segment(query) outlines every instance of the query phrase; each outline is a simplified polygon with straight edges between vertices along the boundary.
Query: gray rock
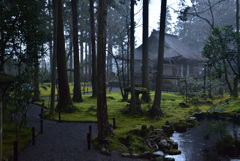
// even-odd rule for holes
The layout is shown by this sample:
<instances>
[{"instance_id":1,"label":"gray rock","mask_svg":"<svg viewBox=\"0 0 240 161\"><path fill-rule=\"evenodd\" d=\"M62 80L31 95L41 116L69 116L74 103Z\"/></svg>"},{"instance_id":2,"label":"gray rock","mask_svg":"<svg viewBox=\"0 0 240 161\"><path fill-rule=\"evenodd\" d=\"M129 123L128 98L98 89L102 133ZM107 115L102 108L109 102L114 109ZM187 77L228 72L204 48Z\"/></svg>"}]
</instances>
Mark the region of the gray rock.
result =
<instances>
[{"instance_id":1,"label":"gray rock","mask_svg":"<svg viewBox=\"0 0 240 161\"><path fill-rule=\"evenodd\" d=\"M145 151L144 154L143 152L141 156L146 157L147 157L151 156L151 152L149 151Z\"/></svg>"},{"instance_id":2,"label":"gray rock","mask_svg":"<svg viewBox=\"0 0 240 161\"><path fill-rule=\"evenodd\" d=\"M189 119L190 117L194 117L192 115L188 115L184 118Z\"/></svg>"},{"instance_id":3,"label":"gray rock","mask_svg":"<svg viewBox=\"0 0 240 161\"><path fill-rule=\"evenodd\" d=\"M131 157L131 154L129 153L122 153L121 155L125 157Z\"/></svg>"},{"instance_id":4,"label":"gray rock","mask_svg":"<svg viewBox=\"0 0 240 161\"><path fill-rule=\"evenodd\" d=\"M170 144L173 144L175 142L171 139L169 139L166 141Z\"/></svg>"},{"instance_id":5,"label":"gray rock","mask_svg":"<svg viewBox=\"0 0 240 161\"><path fill-rule=\"evenodd\" d=\"M156 160L154 161L164 161L163 157L158 157L154 159Z\"/></svg>"},{"instance_id":6,"label":"gray rock","mask_svg":"<svg viewBox=\"0 0 240 161\"><path fill-rule=\"evenodd\" d=\"M142 154L151 154L151 152L150 151L146 151Z\"/></svg>"},{"instance_id":7,"label":"gray rock","mask_svg":"<svg viewBox=\"0 0 240 161\"><path fill-rule=\"evenodd\" d=\"M189 119L194 120L198 119L195 117L189 117Z\"/></svg>"},{"instance_id":8,"label":"gray rock","mask_svg":"<svg viewBox=\"0 0 240 161\"><path fill-rule=\"evenodd\" d=\"M179 143L175 142L172 144L173 148L174 149L178 149L178 144Z\"/></svg>"},{"instance_id":9,"label":"gray rock","mask_svg":"<svg viewBox=\"0 0 240 161\"><path fill-rule=\"evenodd\" d=\"M102 153L106 155L111 155L111 152L105 148L102 148L101 150L101 154Z\"/></svg>"},{"instance_id":10,"label":"gray rock","mask_svg":"<svg viewBox=\"0 0 240 161\"><path fill-rule=\"evenodd\" d=\"M154 131L161 132L163 132L163 129L154 129Z\"/></svg>"},{"instance_id":11,"label":"gray rock","mask_svg":"<svg viewBox=\"0 0 240 161\"><path fill-rule=\"evenodd\" d=\"M193 116L197 118L199 120L204 119L205 115L204 117L204 113L200 112L196 112L196 114L195 112Z\"/></svg>"},{"instance_id":12,"label":"gray rock","mask_svg":"<svg viewBox=\"0 0 240 161\"><path fill-rule=\"evenodd\" d=\"M158 156L164 156L164 153L161 151L157 151L153 153L153 155Z\"/></svg>"},{"instance_id":13,"label":"gray rock","mask_svg":"<svg viewBox=\"0 0 240 161\"><path fill-rule=\"evenodd\" d=\"M162 127L163 131L167 136L171 136L174 132L172 125L163 125Z\"/></svg>"},{"instance_id":14,"label":"gray rock","mask_svg":"<svg viewBox=\"0 0 240 161\"><path fill-rule=\"evenodd\" d=\"M165 158L165 161L175 161L175 159L173 158Z\"/></svg>"},{"instance_id":15,"label":"gray rock","mask_svg":"<svg viewBox=\"0 0 240 161\"><path fill-rule=\"evenodd\" d=\"M133 157L135 158L140 157L140 154L137 154L133 153L132 156Z\"/></svg>"},{"instance_id":16,"label":"gray rock","mask_svg":"<svg viewBox=\"0 0 240 161\"><path fill-rule=\"evenodd\" d=\"M144 140L149 147L152 148L152 146L149 140L145 139L147 140Z\"/></svg>"},{"instance_id":17,"label":"gray rock","mask_svg":"<svg viewBox=\"0 0 240 161\"><path fill-rule=\"evenodd\" d=\"M168 147L172 144L168 144L166 140L161 140L158 144L160 150L164 151L162 152L167 152L168 151L170 147Z\"/></svg>"},{"instance_id":18,"label":"gray rock","mask_svg":"<svg viewBox=\"0 0 240 161\"><path fill-rule=\"evenodd\" d=\"M159 144L160 144L161 147L167 147L168 145L167 141L165 140L161 140Z\"/></svg>"},{"instance_id":19,"label":"gray rock","mask_svg":"<svg viewBox=\"0 0 240 161\"><path fill-rule=\"evenodd\" d=\"M153 130L158 128L152 125L150 125L149 130L153 131Z\"/></svg>"}]
</instances>

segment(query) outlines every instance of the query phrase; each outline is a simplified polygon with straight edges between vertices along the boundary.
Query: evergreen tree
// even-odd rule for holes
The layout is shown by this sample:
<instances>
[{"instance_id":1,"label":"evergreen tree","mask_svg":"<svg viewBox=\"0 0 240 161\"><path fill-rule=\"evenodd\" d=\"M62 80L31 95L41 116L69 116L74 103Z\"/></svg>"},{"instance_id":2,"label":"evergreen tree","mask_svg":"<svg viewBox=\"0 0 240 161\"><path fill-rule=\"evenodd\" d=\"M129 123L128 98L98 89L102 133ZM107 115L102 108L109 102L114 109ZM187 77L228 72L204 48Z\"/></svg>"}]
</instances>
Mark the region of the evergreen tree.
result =
<instances>
[{"instance_id":1,"label":"evergreen tree","mask_svg":"<svg viewBox=\"0 0 240 161\"><path fill-rule=\"evenodd\" d=\"M98 91L97 98L97 109L98 129L98 142L101 146L102 143L103 145L105 138L111 134L111 129L108 120L107 102L106 97L106 46L106 40L107 10L107 1L105 0L99 0L98 7L98 34L97 41L98 39L97 48L98 53L97 62L97 73L98 77L97 82Z\"/></svg>"},{"instance_id":2,"label":"evergreen tree","mask_svg":"<svg viewBox=\"0 0 240 161\"><path fill-rule=\"evenodd\" d=\"M161 96L162 88L163 70L164 50L165 38L166 13L167 0L162 0L161 9L160 29L159 37L159 41L158 58L157 72L156 81L156 86L154 100L151 111L152 116L156 119L158 119L162 113L161 106Z\"/></svg>"},{"instance_id":3,"label":"evergreen tree","mask_svg":"<svg viewBox=\"0 0 240 161\"><path fill-rule=\"evenodd\" d=\"M58 78L59 94L59 99L57 107L59 111L67 111L69 105L72 105L70 94L70 92L68 82L67 72L66 63L65 44L63 28L62 8L62 0L58 0L57 3L58 8L57 21L57 63Z\"/></svg>"},{"instance_id":4,"label":"evergreen tree","mask_svg":"<svg viewBox=\"0 0 240 161\"><path fill-rule=\"evenodd\" d=\"M78 36L78 20L77 4L77 0L71 0L72 4L72 11L73 33L73 37L74 55L74 83L73 100L75 102L83 102L82 96L81 93L80 77L79 56Z\"/></svg>"}]
</instances>

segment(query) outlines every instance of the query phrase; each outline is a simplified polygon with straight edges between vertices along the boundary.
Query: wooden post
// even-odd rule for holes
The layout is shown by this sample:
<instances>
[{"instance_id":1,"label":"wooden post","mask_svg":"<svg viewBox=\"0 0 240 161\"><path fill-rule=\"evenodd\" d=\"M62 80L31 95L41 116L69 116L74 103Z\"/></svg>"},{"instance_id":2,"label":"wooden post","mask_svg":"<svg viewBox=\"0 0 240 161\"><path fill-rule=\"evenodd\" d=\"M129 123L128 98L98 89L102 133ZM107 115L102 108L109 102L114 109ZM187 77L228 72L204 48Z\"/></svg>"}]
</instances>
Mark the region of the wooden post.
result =
<instances>
[{"instance_id":1,"label":"wooden post","mask_svg":"<svg viewBox=\"0 0 240 161\"><path fill-rule=\"evenodd\" d=\"M91 138L90 133L87 133L87 138L88 150L92 149L91 148Z\"/></svg>"},{"instance_id":2,"label":"wooden post","mask_svg":"<svg viewBox=\"0 0 240 161\"><path fill-rule=\"evenodd\" d=\"M116 129L115 120L115 118L113 118L113 129Z\"/></svg>"},{"instance_id":3,"label":"wooden post","mask_svg":"<svg viewBox=\"0 0 240 161\"><path fill-rule=\"evenodd\" d=\"M35 145L35 127L32 127L32 145Z\"/></svg>"},{"instance_id":4,"label":"wooden post","mask_svg":"<svg viewBox=\"0 0 240 161\"><path fill-rule=\"evenodd\" d=\"M18 161L18 141L14 141L14 150L13 148L14 156L14 161Z\"/></svg>"},{"instance_id":5,"label":"wooden post","mask_svg":"<svg viewBox=\"0 0 240 161\"><path fill-rule=\"evenodd\" d=\"M92 130L92 126L90 124L89 129L90 136L91 138Z\"/></svg>"},{"instance_id":6,"label":"wooden post","mask_svg":"<svg viewBox=\"0 0 240 161\"><path fill-rule=\"evenodd\" d=\"M44 99L43 102L41 106L41 111L40 118L42 119L44 115Z\"/></svg>"},{"instance_id":7,"label":"wooden post","mask_svg":"<svg viewBox=\"0 0 240 161\"><path fill-rule=\"evenodd\" d=\"M61 113L59 109L59 124L61 121Z\"/></svg>"}]
</instances>

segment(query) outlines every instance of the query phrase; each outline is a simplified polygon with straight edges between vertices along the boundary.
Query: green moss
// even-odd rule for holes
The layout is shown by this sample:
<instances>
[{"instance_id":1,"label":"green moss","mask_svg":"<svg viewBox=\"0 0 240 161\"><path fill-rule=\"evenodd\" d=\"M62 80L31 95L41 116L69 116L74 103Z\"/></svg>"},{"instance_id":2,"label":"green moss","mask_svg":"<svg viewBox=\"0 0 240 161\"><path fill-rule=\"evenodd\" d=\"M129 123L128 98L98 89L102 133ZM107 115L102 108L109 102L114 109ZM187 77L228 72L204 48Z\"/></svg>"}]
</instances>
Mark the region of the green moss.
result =
<instances>
[{"instance_id":1,"label":"green moss","mask_svg":"<svg viewBox=\"0 0 240 161\"><path fill-rule=\"evenodd\" d=\"M99 147L98 146L98 143L97 136L96 136L92 138L92 143L95 148Z\"/></svg>"},{"instance_id":2,"label":"green moss","mask_svg":"<svg viewBox=\"0 0 240 161\"><path fill-rule=\"evenodd\" d=\"M40 91L40 96L42 97L46 97L51 95L51 83L43 83L41 84L40 85L40 89L39 87ZM69 83L70 94L74 94L73 93L74 84L73 83ZM88 86L86 86L90 84L86 84L85 88L85 92L92 92L92 88ZM81 87L81 91L83 94L84 90L84 86L82 83ZM59 94L58 93L57 88L55 88L55 95Z\"/></svg>"},{"instance_id":3,"label":"green moss","mask_svg":"<svg viewBox=\"0 0 240 161\"><path fill-rule=\"evenodd\" d=\"M31 128L27 127L23 127L19 132L18 137L18 139L16 139L16 137L15 130L12 129L16 129L15 128L14 124L4 124L3 127L3 156L4 158L8 158L12 156L13 154L13 144L15 140L19 140L18 141L18 150L21 151L28 145L32 135L31 134Z\"/></svg>"},{"instance_id":4,"label":"green moss","mask_svg":"<svg viewBox=\"0 0 240 161\"><path fill-rule=\"evenodd\" d=\"M111 143L109 146L109 149L123 153L126 152L128 152L128 148L119 142L119 137L115 136L117 135L113 135L109 137L109 139Z\"/></svg>"},{"instance_id":5,"label":"green moss","mask_svg":"<svg viewBox=\"0 0 240 161\"><path fill-rule=\"evenodd\" d=\"M160 129L168 119L169 122L179 122L179 120L184 120L184 124L182 125L185 128L194 126L196 122L191 120L185 120L186 115L192 114L197 110L193 104L189 103L190 108L180 108L178 103L182 102L182 96L177 94L171 93L162 93L162 99L161 106L164 114L160 118L159 120L155 120L150 117L147 112L143 114L129 115L131 114L122 114L120 111L125 108L127 103L122 101L122 97L120 92L113 93L107 93L107 98L115 98L113 99L107 99L107 103L109 122L111 125L113 122L113 118L115 118L117 128L113 130L118 137L122 137L126 138L126 134L131 130L136 129L141 129L142 123L148 126L152 125ZM61 113L61 120L72 121L97 121L97 99L90 96L92 95L82 95L84 102L78 103L73 103L77 110L73 113ZM112 143L110 146L112 149L124 152L130 152L133 148L133 150L137 150L138 145L142 144L138 138L134 137L135 142L131 142L132 145L129 147L122 146L116 138L110 138ZM230 96L226 96L223 98L214 99L213 104L200 104L197 111L205 112L213 106L219 103L222 99L226 99ZM143 104L141 106L144 111L148 111L152 105L154 98L154 91L149 94L152 98L152 102ZM50 105L50 100L48 97L45 101L45 105L48 109ZM56 113L49 118L53 119L58 120L58 113ZM144 145L142 145L142 149L144 149ZM45 113L48 114L49 110ZM229 104L234 103L233 101ZM57 102L54 104L57 105ZM240 109L239 104L238 108ZM74 84L70 84L71 86ZM236 109L237 107L233 107Z\"/></svg>"},{"instance_id":6,"label":"green moss","mask_svg":"<svg viewBox=\"0 0 240 161\"><path fill-rule=\"evenodd\" d=\"M181 151L176 149L170 149L168 152L169 155L177 155L181 154Z\"/></svg>"}]
</instances>

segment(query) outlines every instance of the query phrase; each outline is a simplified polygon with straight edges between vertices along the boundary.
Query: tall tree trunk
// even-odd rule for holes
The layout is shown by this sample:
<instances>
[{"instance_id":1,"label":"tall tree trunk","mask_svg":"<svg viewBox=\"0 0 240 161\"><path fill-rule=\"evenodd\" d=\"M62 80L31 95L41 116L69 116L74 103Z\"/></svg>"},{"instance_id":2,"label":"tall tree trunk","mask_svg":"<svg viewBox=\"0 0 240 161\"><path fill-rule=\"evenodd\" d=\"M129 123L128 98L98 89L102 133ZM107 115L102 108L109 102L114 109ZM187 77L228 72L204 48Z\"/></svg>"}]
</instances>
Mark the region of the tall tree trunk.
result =
<instances>
[{"instance_id":1,"label":"tall tree trunk","mask_svg":"<svg viewBox=\"0 0 240 161\"><path fill-rule=\"evenodd\" d=\"M228 76L228 72L225 59L223 59L224 69L224 74L225 80L227 84L228 88L230 92L230 95L233 96L233 90L230 82Z\"/></svg>"},{"instance_id":2,"label":"tall tree trunk","mask_svg":"<svg viewBox=\"0 0 240 161\"><path fill-rule=\"evenodd\" d=\"M125 71L126 67L125 66L126 64L124 62L124 45L122 41L121 45L122 59L122 76L123 88L125 89L126 88L126 84ZM123 101L127 101L128 97L128 92L124 90Z\"/></svg>"},{"instance_id":3,"label":"tall tree trunk","mask_svg":"<svg viewBox=\"0 0 240 161\"><path fill-rule=\"evenodd\" d=\"M53 0L53 40L54 44L53 48L52 65L51 82L51 96L50 111L50 115L53 115L54 114L55 102L55 93L56 77L56 58L57 52L56 54L57 50L57 14L58 16L57 9L58 9L56 0Z\"/></svg>"},{"instance_id":4,"label":"tall tree trunk","mask_svg":"<svg viewBox=\"0 0 240 161\"><path fill-rule=\"evenodd\" d=\"M130 86L130 35L129 32L130 34L129 24L127 23L129 23L127 18L126 17L126 21L127 33L127 86Z\"/></svg>"},{"instance_id":5,"label":"tall tree trunk","mask_svg":"<svg viewBox=\"0 0 240 161\"><path fill-rule=\"evenodd\" d=\"M146 88L147 91L148 92L142 95L142 100L146 102L150 102L151 100L150 94L149 79L149 66L148 45L148 23L149 25L148 18L149 4L149 0L144 0L143 3L143 42L142 59L142 86Z\"/></svg>"},{"instance_id":6,"label":"tall tree trunk","mask_svg":"<svg viewBox=\"0 0 240 161\"><path fill-rule=\"evenodd\" d=\"M97 70L96 55L95 38L95 32L94 13L93 0L90 0L90 14L91 30L91 41L92 57L92 76L91 80L92 84L92 97L96 97L97 95Z\"/></svg>"},{"instance_id":7,"label":"tall tree trunk","mask_svg":"<svg viewBox=\"0 0 240 161\"><path fill-rule=\"evenodd\" d=\"M52 59L53 55L53 42L52 44L53 38L51 33L50 37L49 44L50 60L50 71L52 71L52 63L53 57ZM49 18L50 18L49 23L49 29L53 28L52 27L52 18L51 20L52 17L51 2L52 1L48 0L48 4Z\"/></svg>"},{"instance_id":8,"label":"tall tree trunk","mask_svg":"<svg viewBox=\"0 0 240 161\"><path fill-rule=\"evenodd\" d=\"M58 6L58 10L57 19L58 17L57 24L57 60L58 76L59 94L59 99L57 107L58 107L58 110L63 111L65 111L68 106L72 104L71 100L69 87L68 83L67 72L66 62L65 45L63 29L63 25L62 8L62 0L58 0L57 2Z\"/></svg>"},{"instance_id":9,"label":"tall tree trunk","mask_svg":"<svg viewBox=\"0 0 240 161\"><path fill-rule=\"evenodd\" d=\"M80 40L80 52L81 58L80 59L81 61L80 62L81 66L80 71L80 77L81 75L80 80L83 80L84 73L83 66L84 62L83 61L83 55L84 55L83 51L84 53L83 48L83 40L84 36L82 31L79 32L81 33Z\"/></svg>"},{"instance_id":10,"label":"tall tree trunk","mask_svg":"<svg viewBox=\"0 0 240 161\"><path fill-rule=\"evenodd\" d=\"M88 77L88 81L91 81L92 71L92 54L91 41L89 36L89 42L88 43L89 47L88 45L89 49L89 60L90 62L88 66L89 72ZM89 32L89 34L90 34L90 33Z\"/></svg>"},{"instance_id":11,"label":"tall tree trunk","mask_svg":"<svg viewBox=\"0 0 240 161\"><path fill-rule=\"evenodd\" d=\"M33 99L34 101L38 101L40 100L40 96L39 83L39 71L40 73L39 65L38 56L38 52L36 48L34 48L34 52L33 50L35 56L34 57L34 65L33 63L34 69L34 75L33 79L34 85L34 94Z\"/></svg>"},{"instance_id":12,"label":"tall tree trunk","mask_svg":"<svg viewBox=\"0 0 240 161\"><path fill-rule=\"evenodd\" d=\"M4 41L4 32L5 31L1 30L1 25L0 27L0 33L1 31L0 36L1 36L0 43L0 73L4 73L4 69L5 59L4 60L5 53L6 43ZM2 20L2 16L0 16L0 20L3 21L5 20Z\"/></svg>"},{"instance_id":13,"label":"tall tree trunk","mask_svg":"<svg viewBox=\"0 0 240 161\"><path fill-rule=\"evenodd\" d=\"M156 81L156 86L154 100L151 111L152 115L155 119L158 119L162 113L161 106L161 95L162 87L163 69L164 51L165 37L166 13L166 8L167 0L162 0L161 9L160 29L159 36L159 41L158 58L158 63Z\"/></svg>"},{"instance_id":14,"label":"tall tree trunk","mask_svg":"<svg viewBox=\"0 0 240 161\"><path fill-rule=\"evenodd\" d=\"M238 72L238 76L235 76L239 78L236 78L236 83L235 87L236 97L240 96L238 94L238 86L240 78L240 44L238 41L237 44L237 50L238 54L237 58ZM239 14L239 0L236 0L236 28L238 35L239 33L239 17L240 19Z\"/></svg>"},{"instance_id":15,"label":"tall tree trunk","mask_svg":"<svg viewBox=\"0 0 240 161\"><path fill-rule=\"evenodd\" d=\"M84 78L85 82L87 82L88 72L88 58L87 47L88 45L86 41L85 44L85 80Z\"/></svg>"},{"instance_id":16,"label":"tall tree trunk","mask_svg":"<svg viewBox=\"0 0 240 161\"><path fill-rule=\"evenodd\" d=\"M112 40L113 42L112 38L112 34L111 31L109 31L108 36L108 50L107 65L107 81L110 81L111 77L110 79L110 76L112 72L112 51L113 45Z\"/></svg>"},{"instance_id":17,"label":"tall tree trunk","mask_svg":"<svg viewBox=\"0 0 240 161\"><path fill-rule=\"evenodd\" d=\"M74 55L74 83L73 100L75 102L83 102L83 101L81 93L80 78L80 72L79 55L78 37L78 21L77 4L77 0L71 0L72 4L72 12L73 30L73 37Z\"/></svg>"},{"instance_id":18,"label":"tall tree trunk","mask_svg":"<svg viewBox=\"0 0 240 161\"><path fill-rule=\"evenodd\" d=\"M131 18L131 22L130 39L130 48L131 52L130 65L131 83L131 95L130 112L133 113L137 113L136 99L135 94L135 77L134 73L135 75L134 68L134 50L135 46L134 43L135 45L134 28L135 28L134 23L134 0L131 0L131 14L130 12Z\"/></svg>"},{"instance_id":19,"label":"tall tree trunk","mask_svg":"<svg viewBox=\"0 0 240 161\"><path fill-rule=\"evenodd\" d=\"M71 30L70 33L70 41L69 48L70 46L69 52L70 62L69 63L70 73L69 78L70 76L69 81L69 82L73 82L74 80L73 76L74 78L74 73L73 75L74 71L72 71L73 67L73 56L72 52L73 54L72 48L73 50L73 37L72 28L69 30Z\"/></svg>"},{"instance_id":20,"label":"tall tree trunk","mask_svg":"<svg viewBox=\"0 0 240 161\"><path fill-rule=\"evenodd\" d=\"M2 46L6 46L5 45L1 45L1 46L2 48L0 48L0 73L4 73L4 66L5 62L4 58L5 52L5 47L2 47Z\"/></svg>"},{"instance_id":21,"label":"tall tree trunk","mask_svg":"<svg viewBox=\"0 0 240 161\"><path fill-rule=\"evenodd\" d=\"M109 125L108 118L107 104L106 97L106 46L106 33L107 5L107 1L105 0L99 0L98 13L98 41L98 49L97 65L98 69L97 74L98 72L98 83L97 106L98 129L98 141L99 145L103 144L104 143L104 139L107 137L111 134L111 129Z\"/></svg>"}]
</instances>

